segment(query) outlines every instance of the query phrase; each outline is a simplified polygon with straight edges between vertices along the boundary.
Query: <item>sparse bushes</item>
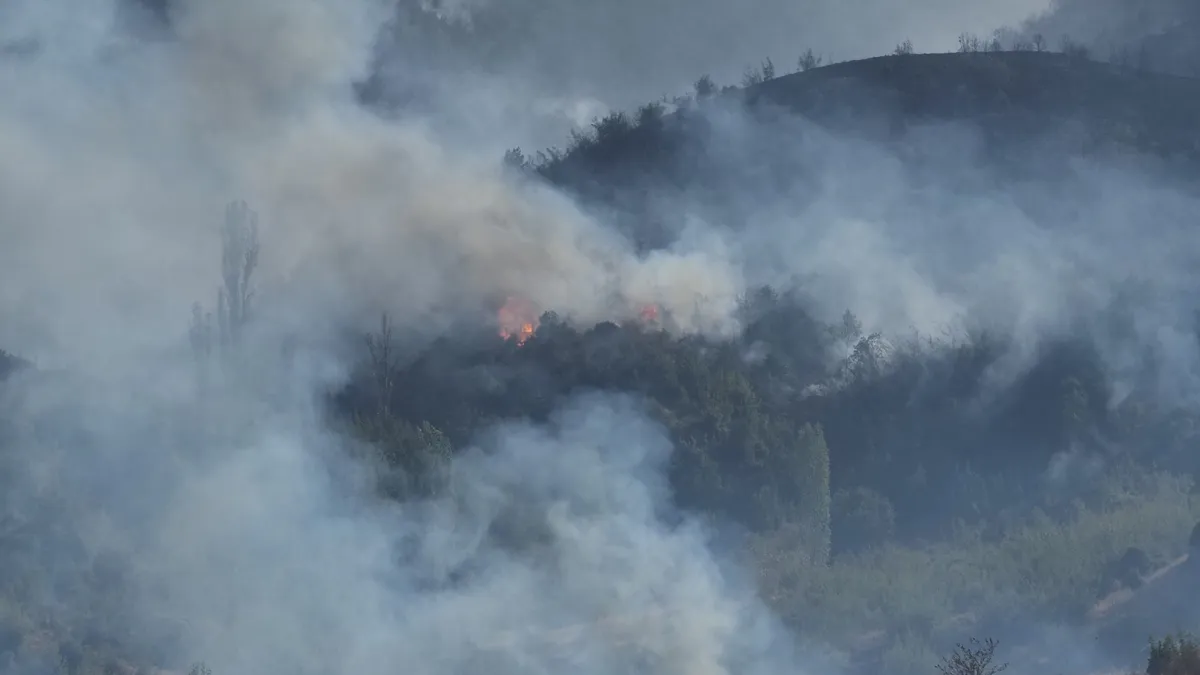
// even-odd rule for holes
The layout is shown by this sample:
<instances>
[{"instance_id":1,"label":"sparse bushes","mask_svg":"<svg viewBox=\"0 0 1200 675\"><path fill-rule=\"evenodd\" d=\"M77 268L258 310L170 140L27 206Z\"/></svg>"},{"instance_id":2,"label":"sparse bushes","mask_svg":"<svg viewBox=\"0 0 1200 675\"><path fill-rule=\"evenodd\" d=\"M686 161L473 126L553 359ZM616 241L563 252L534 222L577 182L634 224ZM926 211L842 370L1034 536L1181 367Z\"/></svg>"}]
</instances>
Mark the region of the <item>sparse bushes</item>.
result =
<instances>
[{"instance_id":1,"label":"sparse bushes","mask_svg":"<svg viewBox=\"0 0 1200 675\"><path fill-rule=\"evenodd\" d=\"M981 41L979 37L973 34L965 33L961 33L958 37L958 53L972 53L981 51Z\"/></svg>"},{"instance_id":2,"label":"sparse bushes","mask_svg":"<svg viewBox=\"0 0 1200 675\"><path fill-rule=\"evenodd\" d=\"M998 664L994 662L995 650L998 642L990 638L981 642L977 639L971 638L968 645L958 644L950 656L944 657L941 663L937 665L937 671L942 675L996 675L1007 668L1007 663Z\"/></svg>"},{"instance_id":3,"label":"sparse bushes","mask_svg":"<svg viewBox=\"0 0 1200 675\"><path fill-rule=\"evenodd\" d=\"M816 55L812 49L808 48L798 59L797 64L797 68L799 72L806 72L821 66L823 61L823 57Z\"/></svg>"},{"instance_id":4,"label":"sparse bushes","mask_svg":"<svg viewBox=\"0 0 1200 675\"><path fill-rule=\"evenodd\" d=\"M979 52L992 53L1001 52L1005 49L998 35L989 40L983 39L977 35L963 32L958 37L957 53L975 53Z\"/></svg>"},{"instance_id":5,"label":"sparse bushes","mask_svg":"<svg viewBox=\"0 0 1200 675\"><path fill-rule=\"evenodd\" d=\"M771 59L767 57L760 65L757 69L753 68L748 68L743 76L742 86L746 88L754 86L770 80L774 79L776 75L775 67Z\"/></svg>"},{"instance_id":6,"label":"sparse bushes","mask_svg":"<svg viewBox=\"0 0 1200 675\"><path fill-rule=\"evenodd\" d=\"M768 81L774 79L776 76L776 72L775 67L771 59L767 58L761 65L760 70L763 80Z\"/></svg>"}]
</instances>

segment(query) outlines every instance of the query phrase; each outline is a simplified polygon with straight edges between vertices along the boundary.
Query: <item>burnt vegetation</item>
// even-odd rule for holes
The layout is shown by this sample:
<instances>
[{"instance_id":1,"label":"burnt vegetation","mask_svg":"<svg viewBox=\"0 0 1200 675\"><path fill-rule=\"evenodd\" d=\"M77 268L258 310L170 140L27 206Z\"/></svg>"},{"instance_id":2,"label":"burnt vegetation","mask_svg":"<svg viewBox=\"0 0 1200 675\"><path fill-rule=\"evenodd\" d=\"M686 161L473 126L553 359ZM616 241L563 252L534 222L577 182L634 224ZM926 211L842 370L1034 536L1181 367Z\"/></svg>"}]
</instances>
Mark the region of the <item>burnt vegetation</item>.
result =
<instances>
[{"instance_id":1,"label":"burnt vegetation","mask_svg":"<svg viewBox=\"0 0 1200 675\"><path fill-rule=\"evenodd\" d=\"M1197 547L1200 414L1140 390L1118 396L1089 330L1042 344L1028 368L998 390L989 378L1013 347L1003 335L938 336L866 334L851 310L836 321L821 320L801 292L760 287L741 298L742 333L730 340L675 336L654 320L579 326L544 312L527 340L506 339L492 331L445 337L416 350L399 348L404 338L386 315L361 344L361 364L351 382L326 400L330 422L366 443L381 495L402 502L439 494L449 462L490 425L505 419L543 420L570 394L598 390L635 394L667 430L676 447L668 475L678 507L733 526L751 556L762 596L796 633L841 647L863 672L997 675L996 641L956 643L976 634L1007 633L1033 615L1085 626L1088 609L1114 589L1138 587L1151 570ZM1200 106L1200 82L1097 62L1069 44L1052 54L1040 38L1013 49L964 35L959 55L915 54L911 42L897 46L895 56L829 65L809 50L798 59L798 74L779 74L769 60L748 71L742 87L724 88L701 76L690 95L608 115L574 136L569 147L528 156L515 149L504 158L511 167L574 192L590 203L616 204L632 215L628 231L647 249L663 244L670 234L656 227L643 200L656 189L705 189L719 179L703 148L712 108L732 104L769 119L795 112L831 125L848 125L865 109L886 122L862 126L886 141L922 119L971 119L991 130L996 154L1011 140L1037 137L1036 120L1067 116L1089 122L1088 152L1100 153L1117 144L1194 163ZM129 635L81 635L82 626L104 625L103 613L121 611L121 564L81 558L52 571L36 565L44 537L74 538L59 527L69 506L46 497L40 511L7 521L1 558L0 655L29 672L121 673L157 657ZM194 307L191 343L202 373L235 356L241 331L254 320L253 276L258 250L254 213L240 203L228 210L220 291L214 308ZM1195 641L1172 637L1152 644L1146 675L1200 675ZM28 605L32 587L52 582L93 599L88 616L50 616ZM1087 479L1048 486L1046 468L1064 454L1102 459ZM14 383L36 368L0 351L0 377ZM1113 307L1114 332L1133 319ZM0 415L0 439L18 422Z\"/></svg>"}]
</instances>

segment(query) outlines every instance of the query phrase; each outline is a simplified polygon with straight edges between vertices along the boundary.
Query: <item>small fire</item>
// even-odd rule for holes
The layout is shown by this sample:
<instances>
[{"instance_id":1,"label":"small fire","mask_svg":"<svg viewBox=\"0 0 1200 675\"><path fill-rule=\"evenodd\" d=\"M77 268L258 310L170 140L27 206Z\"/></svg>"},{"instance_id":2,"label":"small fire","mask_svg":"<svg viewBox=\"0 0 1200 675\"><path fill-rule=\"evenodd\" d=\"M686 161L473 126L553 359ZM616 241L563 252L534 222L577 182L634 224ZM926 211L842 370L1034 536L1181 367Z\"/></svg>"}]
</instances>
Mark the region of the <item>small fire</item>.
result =
<instances>
[{"instance_id":1,"label":"small fire","mask_svg":"<svg viewBox=\"0 0 1200 675\"><path fill-rule=\"evenodd\" d=\"M659 309L657 305L653 304L648 304L642 308L639 314L641 321L649 323L658 321L659 316Z\"/></svg>"},{"instance_id":2,"label":"small fire","mask_svg":"<svg viewBox=\"0 0 1200 675\"><path fill-rule=\"evenodd\" d=\"M518 345L522 345L535 333L537 326L537 319L536 310L530 302L519 298L508 297L502 307L498 310L497 319L500 337L505 340L515 339Z\"/></svg>"}]
</instances>

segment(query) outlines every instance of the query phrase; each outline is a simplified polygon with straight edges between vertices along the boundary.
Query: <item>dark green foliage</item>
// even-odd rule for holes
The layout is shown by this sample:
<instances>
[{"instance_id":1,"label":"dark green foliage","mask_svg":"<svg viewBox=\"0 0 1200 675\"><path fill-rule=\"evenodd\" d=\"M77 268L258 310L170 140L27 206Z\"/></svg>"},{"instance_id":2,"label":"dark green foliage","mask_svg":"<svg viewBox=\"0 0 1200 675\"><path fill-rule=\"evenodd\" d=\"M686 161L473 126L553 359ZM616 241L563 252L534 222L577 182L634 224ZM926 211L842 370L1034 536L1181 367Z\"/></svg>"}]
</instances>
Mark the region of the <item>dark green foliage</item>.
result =
<instances>
[{"instance_id":1,"label":"dark green foliage","mask_svg":"<svg viewBox=\"0 0 1200 675\"><path fill-rule=\"evenodd\" d=\"M457 448L465 445L491 421L506 418L545 419L560 399L574 392L594 389L640 393L677 442L678 452L669 470L679 503L684 507L716 509L759 529L798 519L815 534L819 550L828 551L829 459L822 432L801 417L781 414L785 400L765 401L734 345L709 344L695 339L678 339L636 326L602 324L582 333L546 315L534 337L519 348L504 342L457 354L448 349L434 349L396 372L391 379L403 383L386 402L379 399L380 388L365 380L342 396L342 405L362 420L370 420L376 410L389 409L403 421L398 432L389 427L397 422L360 422L355 425L372 441L399 434L387 459L410 474L429 463L423 458L405 459L402 454L429 442L429 438L413 434L406 425L429 424L446 432Z\"/></svg>"},{"instance_id":2,"label":"dark green foliage","mask_svg":"<svg viewBox=\"0 0 1200 675\"><path fill-rule=\"evenodd\" d=\"M634 122L636 126L652 128L656 125L661 125L665 111L663 104L653 102L642 106L638 110Z\"/></svg>"},{"instance_id":3,"label":"dark green foliage","mask_svg":"<svg viewBox=\"0 0 1200 675\"><path fill-rule=\"evenodd\" d=\"M895 510L888 499L870 488L858 487L839 491L833 496L832 517L833 548L835 552L856 552L886 542L893 536L895 529Z\"/></svg>"},{"instance_id":4,"label":"dark green foliage","mask_svg":"<svg viewBox=\"0 0 1200 675\"><path fill-rule=\"evenodd\" d=\"M1151 640L1145 675L1200 675L1200 645L1193 636L1180 634L1176 636L1169 636L1156 640Z\"/></svg>"},{"instance_id":5,"label":"dark green foliage","mask_svg":"<svg viewBox=\"0 0 1200 675\"><path fill-rule=\"evenodd\" d=\"M451 444L444 434L427 422L416 425L390 417L365 417L359 419L355 427L357 437L369 444L375 451L380 462L379 486L382 494L392 499L403 500L433 496L438 493L444 482L452 453Z\"/></svg>"},{"instance_id":6,"label":"dark green foliage","mask_svg":"<svg viewBox=\"0 0 1200 675\"><path fill-rule=\"evenodd\" d=\"M628 116L624 112L615 111L592 123L595 134L595 140L599 143L611 142L620 139L630 132L632 125Z\"/></svg>"},{"instance_id":7,"label":"dark green foliage","mask_svg":"<svg viewBox=\"0 0 1200 675\"><path fill-rule=\"evenodd\" d=\"M677 448L669 473L680 506L721 513L760 531L804 522L818 550L828 549L830 524L834 549L853 552L895 539L902 541L937 535L961 518L969 524L1015 508L1069 509L1072 499L1102 499L1083 484L1044 494L1027 476L1042 472L1055 454L1072 447L1100 451L1120 443L1140 445L1146 429L1157 428L1162 413L1146 406L1109 409L1110 393L1098 357L1085 338L1048 345L1030 369L999 393L986 388L988 373L1006 354L1006 343L981 335L968 342L890 344L880 335L862 335L858 321L848 312L837 325L825 325L806 311L802 297L762 288L749 294L742 303L743 336L730 342L678 337L638 324L601 324L584 330L545 314L535 334L522 347L502 340L442 340L398 365L380 347L388 341L373 337L361 376L336 397L336 409L375 443L394 436L385 458L409 476L440 465L449 447L462 449L493 421L516 418L544 421L566 396L588 390L635 393L667 428ZM433 458L401 456L434 445ZM416 433L426 424L438 433Z\"/></svg>"}]
</instances>

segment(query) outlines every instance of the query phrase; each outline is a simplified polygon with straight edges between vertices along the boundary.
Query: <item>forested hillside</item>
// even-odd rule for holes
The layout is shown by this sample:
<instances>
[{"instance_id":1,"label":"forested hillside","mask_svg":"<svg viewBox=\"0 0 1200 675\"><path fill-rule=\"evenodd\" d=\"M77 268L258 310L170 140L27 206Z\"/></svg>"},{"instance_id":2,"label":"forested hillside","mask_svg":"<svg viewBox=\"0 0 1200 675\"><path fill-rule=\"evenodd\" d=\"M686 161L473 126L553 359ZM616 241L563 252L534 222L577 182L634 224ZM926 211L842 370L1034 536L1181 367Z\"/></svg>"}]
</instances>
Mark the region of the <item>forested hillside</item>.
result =
<instances>
[{"instance_id":1,"label":"forested hillside","mask_svg":"<svg viewBox=\"0 0 1200 675\"><path fill-rule=\"evenodd\" d=\"M411 481L497 417L546 418L557 402L581 388L638 393L667 428L678 450L669 472L677 504L739 523L751 537L763 593L795 629L872 653L880 668L918 672L953 639L983 630L1038 644L1029 620L1085 625L1091 606L1114 590L1139 587L1143 576L1185 552L1187 536L1199 516L1194 405L1163 393L1155 355L1146 350L1135 387L1112 367L1113 338L1136 352L1139 307L1155 290L1129 277L1096 316L1038 344L1016 373L1004 378L1020 338L999 330L956 335L866 333L850 307L839 322L816 319L803 288L758 288L740 302L741 335L732 341L674 337L653 307L637 322L572 327L551 314L523 317L528 335L464 343L448 339L380 376L377 363L337 401L361 420L381 411L402 421L393 442L372 423L361 428L396 458ZM776 77L772 63L746 75L746 88L719 88L702 78L692 96L605 117L567 146L532 159L514 150L506 161L625 217L630 235L648 249L668 246L679 231L658 221L654 203L668 192L715 208L746 168L722 153L728 110L744 111L769 134L819 133L789 121L796 112L825 128L908 149L923 126L953 121L982 131L981 163L991 186L1012 186L1052 176L1070 185L1073 161L1141 157L1140 164L1166 159L1174 177L1194 170L1200 83L1097 62L1083 56L1029 51L983 53L965 47L959 55L895 55ZM804 158L766 152L757 157L764 194L805 179ZM900 156L915 170L938 171L936 151ZM1200 341L1195 324L1181 316L1188 340ZM1076 124L1083 131L1063 144L1064 124ZM1133 648L1142 637L1124 636L1114 652ZM877 642L865 638L877 627L891 634ZM393 382L387 393L364 383Z\"/></svg>"},{"instance_id":2,"label":"forested hillside","mask_svg":"<svg viewBox=\"0 0 1200 675\"><path fill-rule=\"evenodd\" d=\"M237 119L257 105L270 112L232 134L203 136L229 119L216 114L157 138L204 137L238 167L195 203L148 193L145 220L169 219L235 184L273 196L274 212L305 221L262 236L254 200L227 207L219 250L203 251L219 292L178 303L178 315L192 324L163 338L115 310L86 301L20 305L77 350L65 365L0 350L0 672L119 675L171 670L254 672L387 672L415 661L432 673L529 672L773 673L801 667L824 673L996 675L1001 664L1073 674L1142 662L1146 635L1196 629L1200 616L1186 601L1177 615L1148 610L1129 630L1097 624L1119 593L1194 597L1196 529L1200 516L1200 306L1195 297L1194 175L1200 150L1200 82L1033 50L913 55L911 43L888 57L820 66L811 53L787 76L767 61L735 88L701 77L691 95L605 116L561 150L510 153L496 179L470 160L456 165L413 127L377 127L322 99L329 82L318 78L312 103L281 86L262 99L222 85ZM1170 637L1152 645L1146 675L1196 675L1195 642ZM322 112L256 157L258 121L305 119L306 103ZM240 70L206 53L180 70L208 84ZM709 320L726 275L738 284L728 315ZM174 154L133 175L176 182ZM147 270L186 268L192 238ZM138 229L108 251L167 245ZM152 285L110 262L117 290ZM76 213L104 213L85 199Z\"/></svg>"}]
</instances>

